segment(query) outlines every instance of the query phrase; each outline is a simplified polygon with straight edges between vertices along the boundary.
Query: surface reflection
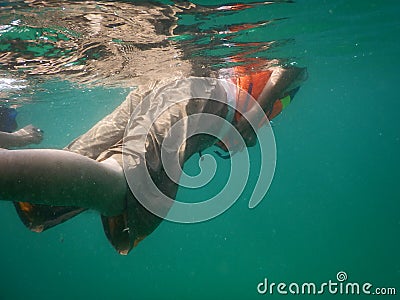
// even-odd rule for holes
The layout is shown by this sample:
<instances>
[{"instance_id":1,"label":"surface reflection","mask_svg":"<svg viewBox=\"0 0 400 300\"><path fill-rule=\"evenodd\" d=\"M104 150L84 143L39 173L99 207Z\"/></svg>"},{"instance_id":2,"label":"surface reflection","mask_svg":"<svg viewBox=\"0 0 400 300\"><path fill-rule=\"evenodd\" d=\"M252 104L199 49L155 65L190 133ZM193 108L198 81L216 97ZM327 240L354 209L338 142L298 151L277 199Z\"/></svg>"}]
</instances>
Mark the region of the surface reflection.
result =
<instances>
[{"instance_id":1,"label":"surface reflection","mask_svg":"<svg viewBox=\"0 0 400 300\"><path fill-rule=\"evenodd\" d=\"M174 3L146 2L58 1L34 1L9 1L0 8L0 47L1 77L6 78L15 77L19 80L36 80L44 80L55 77L85 84L125 87L140 84L149 80L174 76L178 77L191 75L202 76L213 76L219 70L237 65L250 64L252 69L264 64L259 62L267 59L268 65L279 62L269 55L267 50L280 43L263 37L262 30L280 19L263 20L258 12L273 4L292 1L256 2L248 4L222 5L197 5L193 3L178 1ZM249 20L249 15L256 15L251 22L236 23L231 20Z\"/></svg>"}]
</instances>

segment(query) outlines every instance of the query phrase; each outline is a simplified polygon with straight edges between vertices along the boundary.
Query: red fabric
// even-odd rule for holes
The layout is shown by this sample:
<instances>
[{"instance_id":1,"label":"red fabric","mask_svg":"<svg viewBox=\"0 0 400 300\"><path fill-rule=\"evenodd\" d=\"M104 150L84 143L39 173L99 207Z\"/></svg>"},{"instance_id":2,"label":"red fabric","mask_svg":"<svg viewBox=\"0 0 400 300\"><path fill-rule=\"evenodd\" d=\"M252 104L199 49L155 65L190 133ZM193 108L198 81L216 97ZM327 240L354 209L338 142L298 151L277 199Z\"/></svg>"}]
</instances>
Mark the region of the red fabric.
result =
<instances>
[{"instance_id":1,"label":"red fabric","mask_svg":"<svg viewBox=\"0 0 400 300\"><path fill-rule=\"evenodd\" d=\"M239 111L246 111L251 108L251 101L248 97L248 92L257 102L260 95L268 81L273 71L266 70L268 71L262 71L255 73L251 73L240 76L235 79L234 80L238 88L238 92L236 106ZM240 67L235 67L235 74L241 74L245 73L244 67L238 66ZM240 118L240 113L236 111L235 118L238 121Z\"/></svg>"}]
</instances>

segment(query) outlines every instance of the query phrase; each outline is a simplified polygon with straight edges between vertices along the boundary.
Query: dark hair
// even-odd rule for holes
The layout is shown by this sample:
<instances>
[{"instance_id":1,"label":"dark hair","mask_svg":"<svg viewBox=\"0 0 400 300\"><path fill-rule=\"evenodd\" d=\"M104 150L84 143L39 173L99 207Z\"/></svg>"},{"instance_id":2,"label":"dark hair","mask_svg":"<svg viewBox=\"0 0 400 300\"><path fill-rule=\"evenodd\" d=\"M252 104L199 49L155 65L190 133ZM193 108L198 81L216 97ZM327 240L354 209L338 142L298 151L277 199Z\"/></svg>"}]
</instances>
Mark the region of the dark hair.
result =
<instances>
[{"instance_id":1,"label":"dark hair","mask_svg":"<svg viewBox=\"0 0 400 300\"><path fill-rule=\"evenodd\" d=\"M0 106L0 131L7 132L12 132L16 130L17 128L17 124L16 120L17 112L15 109L6 107L1 105Z\"/></svg>"}]
</instances>

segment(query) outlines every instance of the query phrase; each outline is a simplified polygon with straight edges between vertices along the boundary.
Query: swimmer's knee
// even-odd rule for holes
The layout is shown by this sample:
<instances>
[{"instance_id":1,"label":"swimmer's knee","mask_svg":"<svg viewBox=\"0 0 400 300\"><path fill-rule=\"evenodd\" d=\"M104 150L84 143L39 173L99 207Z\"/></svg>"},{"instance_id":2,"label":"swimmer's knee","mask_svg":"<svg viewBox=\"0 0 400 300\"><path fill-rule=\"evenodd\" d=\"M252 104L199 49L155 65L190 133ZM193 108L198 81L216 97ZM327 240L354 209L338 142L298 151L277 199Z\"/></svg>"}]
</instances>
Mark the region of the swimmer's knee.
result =
<instances>
[{"instance_id":1,"label":"swimmer's knee","mask_svg":"<svg viewBox=\"0 0 400 300\"><path fill-rule=\"evenodd\" d=\"M102 164L109 169L114 171L116 172L123 173L123 171L122 167L117 161L117 160L112 157L110 157L100 162Z\"/></svg>"}]
</instances>

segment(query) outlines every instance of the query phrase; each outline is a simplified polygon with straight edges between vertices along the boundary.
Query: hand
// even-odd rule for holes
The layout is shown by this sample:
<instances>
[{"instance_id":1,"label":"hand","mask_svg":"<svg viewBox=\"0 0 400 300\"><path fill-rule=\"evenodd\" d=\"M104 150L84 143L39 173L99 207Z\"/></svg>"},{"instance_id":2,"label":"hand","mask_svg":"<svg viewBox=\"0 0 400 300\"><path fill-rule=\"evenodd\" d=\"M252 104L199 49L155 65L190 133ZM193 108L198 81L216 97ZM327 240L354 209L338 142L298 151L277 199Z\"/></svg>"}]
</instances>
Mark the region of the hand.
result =
<instances>
[{"instance_id":1,"label":"hand","mask_svg":"<svg viewBox=\"0 0 400 300\"><path fill-rule=\"evenodd\" d=\"M25 146L31 144L39 144L43 139L43 132L41 129L37 128L32 125L28 125L13 133L13 134L18 141L19 146Z\"/></svg>"}]
</instances>

